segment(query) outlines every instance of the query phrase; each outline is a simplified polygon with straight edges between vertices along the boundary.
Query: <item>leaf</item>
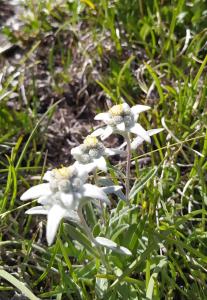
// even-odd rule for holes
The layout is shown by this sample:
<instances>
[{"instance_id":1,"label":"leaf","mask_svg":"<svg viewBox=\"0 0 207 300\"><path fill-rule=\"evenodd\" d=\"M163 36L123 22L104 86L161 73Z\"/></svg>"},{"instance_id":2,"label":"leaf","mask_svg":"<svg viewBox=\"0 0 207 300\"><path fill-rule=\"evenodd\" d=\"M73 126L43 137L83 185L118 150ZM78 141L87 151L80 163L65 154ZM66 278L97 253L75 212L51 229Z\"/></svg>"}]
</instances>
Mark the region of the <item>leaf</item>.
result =
<instances>
[{"instance_id":1,"label":"leaf","mask_svg":"<svg viewBox=\"0 0 207 300\"><path fill-rule=\"evenodd\" d=\"M41 298L36 297L22 282L17 279L12 275L6 271L2 269L0 269L0 276L9 282L22 292L22 294L29 298L31 300L38 300Z\"/></svg>"},{"instance_id":2,"label":"leaf","mask_svg":"<svg viewBox=\"0 0 207 300\"><path fill-rule=\"evenodd\" d=\"M123 66L120 71L118 75L117 82L117 89L116 87L117 96L118 100L120 97L120 92L121 82L122 76L126 69L130 66L131 62L135 59L135 56L130 56L129 58Z\"/></svg>"},{"instance_id":3,"label":"leaf","mask_svg":"<svg viewBox=\"0 0 207 300\"><path fill-rule=\"evenodd\" d=\"M157 165L156 167L152 168L147 174L140 179L136 181L130 192L129 197L131 200L143 187L144 189L144 187L150 179L154 177L158 170L158 169Z\"/></svg>"},{"instance_id":4,"label":"leaf","mask_svg":"<svg viewBox=\"0 0 207 300\"><path fill-rule=\"evenodd\" d=\"M164 95L162 89L160 81L157 75L151 66L147 64L145 64L146 67L148 71L154 80L156 86L159 94L160 99L160 103L163 103L164 99Z\"/></svg>"},{"instance_id":5,"label":"leaf","mask_svg":"<svg viewBox=\"0 0 207 300\"><path fill-rule=\"evenodd\" d=\"M126 248L122 246L120 246L116 243L111 240L108 239L104 237L96 237L95 239L98 243L98 244L107 248L118 253L127 255L131 256L132 255L131 251Z\"/></svg>"},{"instance_id":6,"label":"leaf","mask_svg":"<svg viewBox=\"0 0 207 300\"><path fill-rule=\"evenodd\" d=\"M147 289L146 294L146 298L152 300L153 298L153 293L155 281L156 278L157 280L158 275L161 270L166 264L167 262L165 257L164 260L163 258L155 268L153 273L150 278Z\"/></svg>"}]
</instances>

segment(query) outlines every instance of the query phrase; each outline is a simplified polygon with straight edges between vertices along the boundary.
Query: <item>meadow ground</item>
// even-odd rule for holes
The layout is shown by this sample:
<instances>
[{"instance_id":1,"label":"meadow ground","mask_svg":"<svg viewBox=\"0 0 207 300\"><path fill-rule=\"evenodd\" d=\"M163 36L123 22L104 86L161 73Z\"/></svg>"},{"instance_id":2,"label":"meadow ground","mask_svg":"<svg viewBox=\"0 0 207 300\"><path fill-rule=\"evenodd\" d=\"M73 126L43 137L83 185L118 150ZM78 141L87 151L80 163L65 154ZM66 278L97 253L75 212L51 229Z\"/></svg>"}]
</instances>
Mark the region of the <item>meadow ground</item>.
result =
<instances>
[{"instance_id":1,"label":"meadow ground","mask_svg":"<svg viewBox=\"0 0 207 300\"><path fill-rule=\"evenodd\" d=\"M123 0L119 1L99 0L42 1L32 0L19 1L13 0L0 3L0 201L0 300L19 299L54 299L58 300L73 299L156 299L176 300L183 299L207 299L207 237L206 233L207 177L206 93L207 89L206 65L207 61L207 6L205 0L179 1ZM152 109L139 116L140 123L147 129L164 127L164 131L153 138L152 144L144 144L132 154L131 201L130 207L123 201L112 198L112 208L106 208L101 218L91 205L86 205L84 214L94 236L104 236L129 249L133 255L128 256L104 249L108 269L103 265L97 252L93 247L82 229L69 222L62 222L55 243L48 247L45 237L46 217L25 215L25 211L36 203L19 201L21 194L31 186L38 184L47 169L70 164L72 160L70 153L71 148L78 145L98 124L93 118L97 113L106 111L112 105L120 103L123 99L131 106L138 104L150 105ZM110 178L116 183L117 179L124 183L126 174L124 157L116 157L108 162ZM121 137L113 136L106 140L106 145L115 146L123 142Z\"/></svg>"}]
</instances>

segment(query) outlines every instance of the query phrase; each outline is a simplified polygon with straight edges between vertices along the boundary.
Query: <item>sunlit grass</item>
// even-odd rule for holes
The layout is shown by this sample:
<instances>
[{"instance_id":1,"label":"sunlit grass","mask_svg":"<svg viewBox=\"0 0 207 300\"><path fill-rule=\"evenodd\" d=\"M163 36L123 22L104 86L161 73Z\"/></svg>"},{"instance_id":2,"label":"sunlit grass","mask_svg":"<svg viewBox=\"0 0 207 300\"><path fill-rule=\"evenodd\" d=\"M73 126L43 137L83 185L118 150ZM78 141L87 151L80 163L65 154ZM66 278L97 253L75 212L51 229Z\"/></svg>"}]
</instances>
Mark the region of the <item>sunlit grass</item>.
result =
<instances>
[{"instance_id":1,"label":"sunlit grass","mask_svg":"<svg viewBox=\"0 0 207 300\"><path fill-rule=\"evenodd\" d=\"M205 1L171 1L163 3L156 1L100 1L24 1L29 13L21 17L24 24L20 31L4 28L5 32L12 42L18 43L24 52L12 70L8 70L12 61L5 55L1 60L0 101L0 223L1 235L0 248L1 276L0 299L12 298L14 291L25 293L30 299L36 299L27 289L41 299L199 299L207 299L206 216L207 195L206 176L207 135L206 130L206 64L205 41L207 32L204 26L206 6ZM49 127L54 118L54 113L64 105L75 106L92 104L93 114L107 108L106 99L111 104L119 103L122 97L131 105L139 103L152 106L152 110L141 116L140 121L147 129L165 127L164 131L154 138L152 145L146 145L133 154L132 161L134 165L132 175L131 207L127 207L124 202L115 200L111 209L105 209L100 221L90 205L86 209L86 219L95 236L104 236L129 249L133 255L128 257L105 250L106 259L111 268L110 272L102 265L97 252L81 229L68 223L62 223L55 245L48 247L45 240L45 220L40 217L28 217L24 213L33 203L22 204L18 198L30 186L39 183L45 170L58 163L47 160L47 142L51 137ZM123 184L125 180L125 162L121 162L115 167L109 164L110 176L116 183L118 173ZM69 158L70 148L66 154Z\"/></svg>"}]
</instances>

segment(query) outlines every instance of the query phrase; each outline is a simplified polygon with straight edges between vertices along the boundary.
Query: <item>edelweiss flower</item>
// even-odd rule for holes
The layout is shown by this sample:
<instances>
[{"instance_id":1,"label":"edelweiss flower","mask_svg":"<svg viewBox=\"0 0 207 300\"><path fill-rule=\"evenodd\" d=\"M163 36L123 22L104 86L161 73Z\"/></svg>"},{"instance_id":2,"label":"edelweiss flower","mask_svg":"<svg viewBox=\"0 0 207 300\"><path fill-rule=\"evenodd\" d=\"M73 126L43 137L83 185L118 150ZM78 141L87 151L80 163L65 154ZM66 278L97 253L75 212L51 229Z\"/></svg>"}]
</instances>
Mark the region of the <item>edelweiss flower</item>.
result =
<instances>
[{"instance_id":1,"label":"edelweiss flower","mask_svg":"<svg viewBox=\"0 0 207 300\"><path fill-rule=\"evenodd\" d=\"M134 150L135 149L139 146L144 142L144 139L141 137L139 136L134 139L133 140L131 144L131 148ZM158 128L156 129L152 129L147 131L147 133L151 138L151 136L160 132L164 130L164 128Z\"/></svg>"},{"instance_id":2,"label":"edelweiss flower","mask_svg":"<svg viewBox=\"0 0 207 300\"><path fill-rule=\"evenodd\" d=\"M94 136L89 135L84 139L83 144L79 145L79 146L72 149L71 152L72 156L74 157L76 161L74 165L78 168L85 168L89 173L92 169L97 168L106 172L107 170L106 160L105 160L104 156L110 156L123 153L123 151L119 149L111 149L107 148Z\"/></svg>"},{"instance_id":3,"label":"edelweiss flower","mask_svg":"<svg viewBox=\"0 0 207 300\"><path fill-rule=\"evenodd\" d=\"M124 104L114 105L108 112L99 114L93 119L98 120L102 120L108 125L104 128L100 128L96 130L91 134L94 136L101 136L102 141L103 140L113 133L117 133L126 136L127 133L132 133L140 137L146 141L150 143L150 138L146 130L137 122L136 124L139 113L143 112L151 108L148 106L140 105L136 105L130 108L127 103L122 103Z\"/></svg>"},{"instance_id":4,"label":"edelweiss flower","mask_svg":"<svg viewBox=\"0 0 207 300\"><path fill-rule=\"evenodd\" d=\"M48 183L43 183L30 188L21 196L21 200L38 199L37 202L43 206L37 206L26 211L27 214L42 214L47 215L47 224L46 235L49 246L51 245L54 239L57 229L62 218L66 218L75 222L80 223L80 219L77 213L78 210L90 199L99 206L99 202L98 199L107 203L107 204L111 204L106 194L103 189L91 184L84 183L89 175L82 169L77 170L73 164L73 166L65 167L46 172L43 178Z\"/></svg>"}]
</instances>

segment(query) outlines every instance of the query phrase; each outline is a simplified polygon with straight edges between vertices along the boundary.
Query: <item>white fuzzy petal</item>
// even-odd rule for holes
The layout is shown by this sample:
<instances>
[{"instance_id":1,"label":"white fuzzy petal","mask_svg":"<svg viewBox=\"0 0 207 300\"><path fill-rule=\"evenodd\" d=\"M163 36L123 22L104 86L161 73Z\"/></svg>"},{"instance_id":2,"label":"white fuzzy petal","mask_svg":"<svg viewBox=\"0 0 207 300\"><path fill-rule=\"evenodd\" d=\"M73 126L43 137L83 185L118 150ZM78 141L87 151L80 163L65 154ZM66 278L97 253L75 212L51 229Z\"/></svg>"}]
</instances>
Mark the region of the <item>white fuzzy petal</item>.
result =
<instances>
[{"instance_id":1,"label":"white fuzzy petal","mask_svg":"<svg viewBox=\"0 0 207 300\"><path fill-rule=\"evenodd\" d=\"M95 116L94 120L101 120L107 123L107 121L111 120L110 119L110 117L109 113L105 112L106 113L99 113L99 114Z\"/></svg>"},{"instance_id":2,"label":"white fuzzy petal","mask_svg":"<svg viewBox=\"0 0 207 300\"><path fill-rule=\"evenodd\" d=\"M124 110L124 111L130 109L130 107L125 101L123 104L122 102L122 106Z\"/></svg>"},{"instance_id":3,"label":"white fuzzy petal","mask_svg":"<svg viewBox=\"0 0 207 300\"><path fill-rule=\"evenodd\" d=\"M87 164L82 164L78 162L75 162L74 164L76 167L78 171L78 176L81 177L82 181L84 181L85 182L88 177L88 173L89 173L94 170L97 166L95 161Z\"/></svg>"},{"instance_id":4,"label":"white fuzzy petal","mask_svg":"<svg viewBox=\"0 0 207 300\"><path fill-rule=\"evenodd\" d=\"M23 201L31 199L35 199L40 197L42 196L46 196L51 194L50 186L49 183L43 183L32 187L25 192L23 194L20 199Z\"/></svg>"},{"instance_id":5,"label":"white fuzzy petal","mask_svg":"<svg viewBox=\"0 0 207 300\"><path fill-rule=\"evenodd\" d=\"M88 177L88 173L90 173L94 168L93 164L92 163L86 164L82 164L76 161L72 166L75 168L78 174L78 177L84 182L86 181Z\"/></svg>"},{"instance_id":6,"label":"white fuzzy petal","mask_svg":"<svg viewBox=\"0 0 207 300\"><path fill-rule=\"evenodd\" d=\"M130 127L130 132L131 132L139 136L145 140L145 141L150 143L151 141L150 137L147 132L140 124L136 123L131 129Z\"/></svg>"},{"instance_id":7,"label":"white fuzzy petal","mask_svg":"<svg viewBox=\"0 0 207 300\"><path fill-rule=\"evenodd\" d=\"M65 193L61 192L60 195L61 200L64 206L68 209L74 209L75 205L75 201L74 197L72 193Z\"/></svg>"},{"instance_id":8,"label":"white fuzzy petal","mask_svg":"<svg viewBox=\"0 0 207 300\"><path fill-rule=\"evenodd\" d=\"M43 179L44 180L45 180L49 182L53 179L53 172L52 171L48 171L44 174Z\"/></svg>"},{"instance_id":9,"label":"white fuzzy petal","mask_svg":"<svg viewBox=\"0 0 207 300\"><path fill-rule=\"evenodd\" d=\"M79 146L72 148L71 151L71 155L77 160L79 160L82 154L81 150Z\"/></svg>"},{"instance_id":10,"label":"white fuzzy petal","mask_svg":"<svg viewBox=\"0 0 207 300\"><path fill-rule=\"evenodd\" d=\"M102 237L96 237L95 239L98 243L98 244L103 246L113 251L117 252L121 254L130 255L132 255L131 251L124 247L120 246L116 243L106 238Z\"/></svg>"},{"instance_id":11,"label":"white fuzzy petal","mask_svg":"<svg viewBox=\"0 0 207 300\"><path fill-rule=\"evenodd\" d=\"M118 148L105 148L105 153L107 156L111 156L119 154L124 154L125 152L125 151Z\"/></svg>"},{"instance_id":12,"label":"white fuzzy petal","mask_svg":"<svg viewBox=\"0 0 207 300\"><path fill-rule=\"evenodd\" d=\"M122 190L122 186L121 186L115 185L117 186L111 186L101 187L101 188L106 194L110 194L112 193L116 195L117 195L118 198L124 201L126 201L126 197L122 191L120 190Z\"/></svg>"},{"instance_id":13,"label":"white fuzzy petal","mask_svg":"<svg viewBox=\"0 0 207 300\"><path fill-rule=\"evenodd\" d=\"M47 205L51 206L53 204L52 201L52 195L48 196L43 196L39 197L37 201L38 203L43 205Z\"/></svg>"},{"instance_id":14,"label":"white fuzzy petal","mask_svg":"<svg viewBox=\"0 0 207 300\"><path fill-rule=\"evenodd\" d=\"M134 115L138 115L140 113L148 110L152 108L151 107L144 105L136 105L132 107L131 106L131 111Z\"/></svg>"},{"instance_id":15,"label":"white fuzzy petal","mask_svg":"<svg viewBox=\"0 0 207 300\"><path fill-rule=\"evenodd\" d=\"M58 205L54 205L50 210L48 213L47 227L46 230L46 236L48 244L49 245L51 245L53 243L58 227L61 220L65 215L65 209Z\"/></svg>"},{"instance_id":16,"label":"white fuzzy petal","mask_svg":"<svg viewBox=\"0 0 207 300\"><path fill-rule=\"evenodd\" d=\"M110 204L110 202L105 192L100 188L94 185L90 184L84 184L83 189L84 187L83 196L85 197L93 199L94 197L94 199L98 199L103 201L107 203L108 204Z\"/></svg>"},{"instance_id":17,"label":"white fuzzy petal","mask_svg":"<svg viewBox=\"0 0 207 300\"><path fill-rule=\"evenodd\" d=\"M139 136L137 137L133 140L131 144L131 148L134 150L135 149L139 146L144 142L144 139Z\"/></svg>"},{"instance_id":18,"label":"white fuzzy petal","mask_svg":"<svg viewBox=\"0 0 207 300\"><path fill-rule=\"evenodd\" d=\"M48 210L46 209L42 206L37 206L32 208L31 208L24 213L31 215L36 214L46 215L48 214Z\"/></svg>"},{"instance_id":19,"label":"white fuzzy petal","mask_svg":"<svg viewBox=\"0 0 207 300\"><path fill-rule=\"evenodd\" d=\"M65 214L64 218L69 220L70 221L80 224L81 222L81 221L79 217L77 212L73 210L67 210L66 214Z\"/></svg>"},{"instance_id":20,"label":"white fuzzy petal","mask_svg":"<svg viewBox=\"0 0 207 300\"><path fill-rule=\"evenodd\" d=\"M121 123L116 125L117 130L122 131L122 132L126 131L125 123L123 122Z\"/></svg>"},{"instance_id":21,"label":"white fuzzy petal","mask_svg":"<svg viewBox=\"0 0 207 300\"><path fill-rule=\"evenodd\" d=\"M100 158L96 159L94 159L94 163L96 167L100 170L104 171L105 173L107 170L107 166L105 158L102 156Z\"/></svg>"},{"instance_id":22,"label":"white fuzzy petal","mask_svg":"<svg viewBox=\"0 0 207 300\"><path fill-rule=\"evenodd\" d=\"M91 136L99 136L103 134L105 130L106 127L102 127L104 128L99 128L95 130L91 133Z\"/></svg>"},{"instance_id":23,"label":"white fuzzy petal","mask_svg":"<svg viewBox=\"0 0 207 300\"><path fill-rule=\"evenodd\" d=\"M102 135L101 136L101 140L104 140L110 136L113 132L113 128L109 125L107 126L106 126Z\"/></svg>"},{"instance_id":24,"label":"white fuzzy petal","mask_svg":"<svg viewBox=\"0 0 207 300\"><path fill-rule=\"evenodd\" d=\"M131 144L131 148L134 150L135 149L139 146L144 142L144 139L139 136L137 137L133 140ZM156 129L152 129L147 131L148 135L151 136L160 132L164 130L163 128L160 128Z\"/></svg>"},{"instance_id":25,"label":"white fuzzy petal","mask_svg":"<svg viewBox=\"0 0 207 300\"><path fill-rule=\"evenodd\" d=\"M148 135L151 136L155 134L157 134L163 131L165 129L163 128L159 128L155 129L152 129L147 131Z\"/></svg>"}]
</instances>

